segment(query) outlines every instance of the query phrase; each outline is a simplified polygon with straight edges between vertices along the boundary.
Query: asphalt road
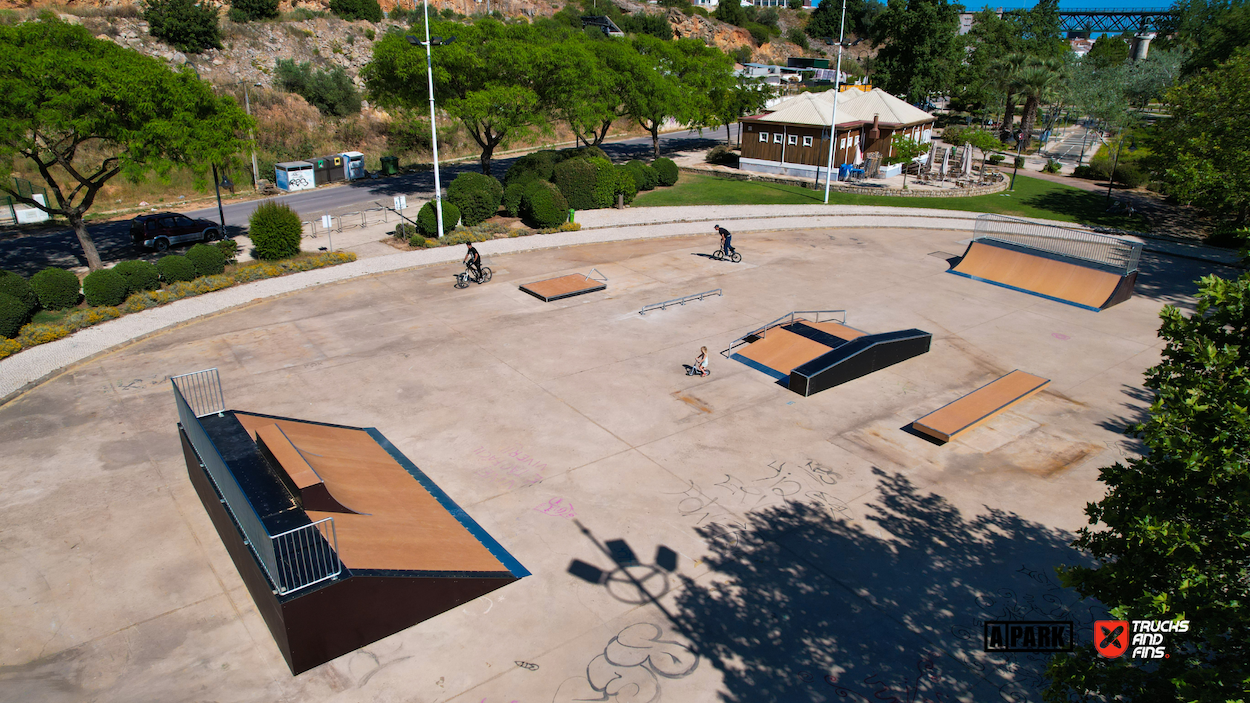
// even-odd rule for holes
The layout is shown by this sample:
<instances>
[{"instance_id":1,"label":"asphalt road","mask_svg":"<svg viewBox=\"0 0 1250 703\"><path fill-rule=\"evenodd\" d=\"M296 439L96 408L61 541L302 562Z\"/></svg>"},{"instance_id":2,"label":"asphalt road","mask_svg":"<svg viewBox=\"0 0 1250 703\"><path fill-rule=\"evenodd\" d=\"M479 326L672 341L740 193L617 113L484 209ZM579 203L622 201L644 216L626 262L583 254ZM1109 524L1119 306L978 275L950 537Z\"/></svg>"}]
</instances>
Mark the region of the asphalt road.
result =
<instances>
[{"instance_id":1,"label":"asphalt road","mask_svg":"<svg viewBox=\"0 0 1250 703\"><path fill-rule=\"evenodd\" d=\"M351 183L273 197L268 200L286 203L307 217L323 212L356 206L376 207L377 203L390 206L395 195L429 198L433 191L433 171ZM59 232L0 240L0 268L28 276L48 266L67 268L87 265L72 229ZM129 235L129 219L89 225L89 231L102 258L106 263L135 258L156 259L156 253L138 251L132 246ZM660 136L660 153L667 153L708 148L725 140L725 129L671 132ZM635 158L650 160L652 147L650 136L606 142L601 146L617 164ZM227 204L223 208L227 233L231 236L244 234L249 215L264 199ZM477 160L440 165L440 180L444 189L461 172L478 170ZM518 157L492 159L492 174L500 178ZM189 217L219 220L216 206L186 213ZM734 125L731 132L736 140L738 126Z\"/></svg>"}]
</instances>

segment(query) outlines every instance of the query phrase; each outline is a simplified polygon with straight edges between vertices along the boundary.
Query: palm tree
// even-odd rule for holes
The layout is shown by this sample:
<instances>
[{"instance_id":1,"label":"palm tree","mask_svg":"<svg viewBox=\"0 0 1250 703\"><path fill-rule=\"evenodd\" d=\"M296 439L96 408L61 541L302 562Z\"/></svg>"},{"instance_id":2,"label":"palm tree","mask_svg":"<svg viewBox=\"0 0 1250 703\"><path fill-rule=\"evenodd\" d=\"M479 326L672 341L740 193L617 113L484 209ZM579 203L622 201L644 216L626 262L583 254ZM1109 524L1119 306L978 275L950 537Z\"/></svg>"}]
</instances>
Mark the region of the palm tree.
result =
<instances>
[{"instance_id":1,"label":"palm tree","mask_svg":"<svg viewBox=\"0 0 1250 703\"><path fill-rule=\"evenodd\" d=\"M994 64L991 70L993 85L999 90L1006 94L1006 105L1000 131L1000 139L1005 140L1007 135L1011 133L1014 121L1017 92L1015 88L1015 79L1017 74L1030 58L1023 53L1014 53L1008 55Z\"/></svg>"},{"instance_id":2,"label":"palm tree","mask_svg":"<svg viewBox=\"0 0 1250 703\"><path fill-rule=\"evenodd\" d=\"M1062 83L1063 79L1062 68L1055 60L1032 60L1016 74L1014 85L1017 94L1025 98L1022 120L1023 145L1021 151L1027 149L1040 105L1044 101L1051 99Z\"/></svg>"}]
</instances>

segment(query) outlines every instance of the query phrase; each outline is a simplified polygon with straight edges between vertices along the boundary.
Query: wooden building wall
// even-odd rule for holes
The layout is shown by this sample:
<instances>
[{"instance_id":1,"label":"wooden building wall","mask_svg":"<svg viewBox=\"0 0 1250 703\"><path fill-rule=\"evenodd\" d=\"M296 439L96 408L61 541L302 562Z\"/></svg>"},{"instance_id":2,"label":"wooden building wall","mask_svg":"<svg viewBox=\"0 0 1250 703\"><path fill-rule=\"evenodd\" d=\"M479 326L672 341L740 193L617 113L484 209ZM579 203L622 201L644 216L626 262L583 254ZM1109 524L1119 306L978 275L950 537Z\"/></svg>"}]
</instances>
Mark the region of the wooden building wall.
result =
<instances>
[{"instance_id":1,"label":"wooden building wall","mask_svg":"<svg viewBox=\"0 0 1250 703\"><path fill-rule=\"evenodd\" d=\"M815 126L791 125L768 123L743 122L741 136L743 157L778 162L788 164L800 164L823 167L827 164L829 146L826 128ZM849 162L855 155L854 142L849 139L853 135L857 138L860 130L838 130L838 144L835 148L834 166ZM767 142L759 140L762 133L767 135ZM810 146L804 139L810 137Z\"/></svg>"}]
</instances>

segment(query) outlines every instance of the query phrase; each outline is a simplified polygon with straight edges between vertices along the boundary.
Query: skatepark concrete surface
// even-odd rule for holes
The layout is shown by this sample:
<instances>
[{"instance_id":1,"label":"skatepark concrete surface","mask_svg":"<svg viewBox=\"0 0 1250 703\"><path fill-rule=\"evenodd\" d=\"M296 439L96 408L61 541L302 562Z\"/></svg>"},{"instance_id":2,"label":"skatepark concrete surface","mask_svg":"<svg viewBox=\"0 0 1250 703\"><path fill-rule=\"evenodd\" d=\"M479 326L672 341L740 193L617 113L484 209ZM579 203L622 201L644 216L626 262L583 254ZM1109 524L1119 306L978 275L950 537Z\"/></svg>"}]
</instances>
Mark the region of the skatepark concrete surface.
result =
<instances>
[{"instance_id":1,"label":"skatepark concrete surface","mask_svg":"<svg viewBox=\"0 0 1250 703\"><path fill-rule=\"evenodd\" d=\"M970 236L971 221L943 210L943 224L909 212L894 224L875 214L779 221L763 207L747 213L689 208L653 216L654 223L489 242L481 247L495 280L462 291L451 287L462 247L405 253L238 287L132 315L0 362L9 401L0 407L0 545L0 701L462 701L716 701L1039 700L1041 658L982 652L983 620L1072 620L1079 640L1087 642L1100 609L1059 586L1053 568L1083 559L1067 546L1101 492L1097 471L1139 450L1121 431L1149 405L1141 374L1159 360L1158 312L1166 302L1189 310L1197 277L1231 272L1221 264L1147 251L1134 299L1097 313L945 273ZM378 429L534 575L293 678L186 476L168 376L219 368L227 408ZM916 327L934 334L931 352L805 399L738 362L713 355L710 378L684 375L703 344L715 353L743 334L792 310L845 309L847 324L872 333ZM903 430L910 422L1015 368L1052 380L1045 390L945 446ZM608 277L606 291L545 303L518 290L520 284L593 269ZM708 258L717 241L707 217L722 217L745 261L736 265ZM725 295L639 316L642 305L716 288ZM10 364L46 348L43 366Z\"/></svg>"}]
</instances>

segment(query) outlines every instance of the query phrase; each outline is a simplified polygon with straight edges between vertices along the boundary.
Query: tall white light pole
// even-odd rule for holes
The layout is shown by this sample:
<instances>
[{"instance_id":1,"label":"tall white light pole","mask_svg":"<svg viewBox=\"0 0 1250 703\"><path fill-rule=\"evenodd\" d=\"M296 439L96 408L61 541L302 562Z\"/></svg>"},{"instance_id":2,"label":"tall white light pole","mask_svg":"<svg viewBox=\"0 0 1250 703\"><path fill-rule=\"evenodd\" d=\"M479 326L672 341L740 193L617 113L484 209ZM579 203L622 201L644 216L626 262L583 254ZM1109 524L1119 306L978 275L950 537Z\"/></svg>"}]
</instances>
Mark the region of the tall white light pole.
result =
<instances>
[{"instance_id":1,"label":"tall white light pole","mask_svg":"<svg viewBox=\"0 0 1250 703\"><path fill-rule=\"evenodd\" d=\"M254 190L259 192L259 179L257 159L255 149L254 132L249 129L249 136L252 141L251 157L253 169ZM248 93L248 89L247 82L243 82L245 93L245 102L247 114L251 117L250 104L250 97ZM255 83L254 86L261 87L262 83Z\"/></svg>"},{"instance_id":2,"label":"tall white light pole","mask_svg":"<svg viewBox=\"0 0 1250 703\"><path fill-rule=\"evenodd\" d=\"M843 0L842 6L838 46L838 54L836 67L833 106L831 121L831 130L824 199L825 204L829 202L831 174L833 165L834 145L837 140L836 120L840 80L840 68L843 48L846 0Z\"/></svg>"},{"instance_id":3,"label":"tall white light pole","mask_svg":"<svg viewBox=\"0 0 1250 703\"><path fill-rule=\"evenodd\" d=\"M430 108L433 152L434 182L435 189L434 198L438 231L437 235L441 238L444 232L443 219L443 213L441 205L441 186L438 165L438 159L435 106L432 77L432 66L431 43L428 15L428 1L423 1L423 8L425 23L425 42L420 42L417 37L407 36L408 41L412 44L422 44L426 47L427 61L427 74ZM438 38L440 43L449 43L455 38L452 37L445 42Z\"/></svg>"}]
</instances>

